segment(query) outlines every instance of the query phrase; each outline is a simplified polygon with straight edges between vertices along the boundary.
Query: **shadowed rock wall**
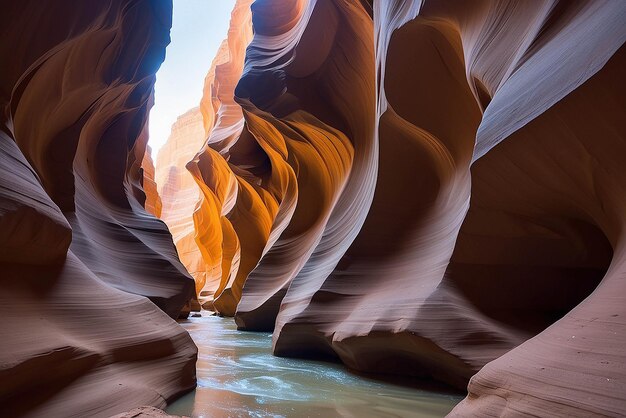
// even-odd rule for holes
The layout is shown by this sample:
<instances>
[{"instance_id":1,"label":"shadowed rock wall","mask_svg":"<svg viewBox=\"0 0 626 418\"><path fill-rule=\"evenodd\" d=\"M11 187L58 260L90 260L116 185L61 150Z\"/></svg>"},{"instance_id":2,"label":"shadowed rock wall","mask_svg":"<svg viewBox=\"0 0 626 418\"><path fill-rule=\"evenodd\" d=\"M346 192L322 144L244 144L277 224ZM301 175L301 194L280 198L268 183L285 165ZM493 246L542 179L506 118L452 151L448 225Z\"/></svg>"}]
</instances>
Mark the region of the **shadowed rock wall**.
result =
<instances>
[{"instance_id":1,"label":"shadowed rock wall","mask_svg":"<svg viewBox=\"0 0 626 418\"><path fill-rule=\"evenodd\" d=\"M195 347L188 334L173 321L193 294L193 282L180 263L166 226L145 210L144 173L141 167L147 145L146 123L156 72L164 57L171 23L171 2L153 0L88 2L64 0L55 2L13 1L2 2L0 57L0 305L0 400L2 414L44 416L108 416L142 404L160 405L195 386Z\"/></svg>"}]
</instances>

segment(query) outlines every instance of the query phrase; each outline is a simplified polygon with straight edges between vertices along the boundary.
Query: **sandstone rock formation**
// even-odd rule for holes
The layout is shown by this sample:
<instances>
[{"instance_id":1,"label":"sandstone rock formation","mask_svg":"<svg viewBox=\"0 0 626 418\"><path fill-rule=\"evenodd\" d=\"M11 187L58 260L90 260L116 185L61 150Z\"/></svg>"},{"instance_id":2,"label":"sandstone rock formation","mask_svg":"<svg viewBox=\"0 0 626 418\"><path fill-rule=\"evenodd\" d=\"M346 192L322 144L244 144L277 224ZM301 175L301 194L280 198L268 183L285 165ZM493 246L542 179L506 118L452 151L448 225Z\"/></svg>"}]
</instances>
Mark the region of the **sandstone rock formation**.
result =
<instances>
[{"instance_id":1,"label":"sandstone rock formation","mask_svg":"<svg viewBox=\"0 0 626 418\"><path fill-rule=\"evenodd\" d=\"M624 47L626 39L626 5L619 1L463 2L451 1L265 0L252 4L255 35L247 51L244 70L235 92L246 123L241 130L233 118L225 135L214 127L205 150L188 166L202 189L204 199L194 218L200 250L212 269L221 273L214 307L227 315L233 312L240 329L274 330L274 353L287 356L332 355L357 370L430 376L464 389L471 378L468 398L453 412L459 416L533 414L626 415L626 295L621 237L624 219L625 156Z\"/></svg>"},{"instance_id":2,"label":"sandstone rock formation","mask_svg":"<svg viewBox=\"0 0 626 418\"><path fill-rule=\"evenodd\" d=\"M196 284L196 292L203 288L207 270L195 240L196 233L194 229L193 218L193 212L200 198L200 190L190 173L185 168L186 163L192 159L195 154L205 141L205 134L202 115L197 107L181 115L172 126L172 130L167 142L158 152L156 168L156 178L158 193L162 203L161 218L168 226L181 261L189 273L194 277Z\"/></svg>"},{"instance_id":3,"label":"sandstone rock formation","mask_svg":"<svg viewBox=\"0 0 626 418\"><path fill-rule=\"evenodd\" d=\"M193 274L201 303L235 319L241 329L274 331L273 351L280 356L333 356L356 370L432 377L469 391L452 416L551 415L626 416L626 255L623 241L626 207L626 82L626 3L620 1L288 0L237 0L228 36L208 74L201 106L181 117L153 172L146 150L146 122L156 72L168 40L171 6L167 1L44 2L29 0L3 5L3 37L0 46L0 267L0 402L5 413L50 416L85 415L108 416L144 404L159 406L194 385L195 348L188 336L171 320L193 296L193 284L173 248ZM144 210L159 214L159 193L163 201L161 214L172 230Z\"/></svg>"},{"instance_id":4,"label":"sandstone rock formation","mask_svg":"<svg viewBox=\"0 0 626 418\"><path fill-rule=\"evenodd\" d=\"M162 218L171 231L182 262L195 279L198 298L205 308L214 309L214 300L224 293L229 293L232 286L230 277L236 275L240 257L238 245L229 220L225 218L232 207L223 207L219 200L224 198L224 186L231 195L235 192L235 175L227 168L226 153L240 133L243 125L242 109L234 101L234 89L242 72L246 47L252 36L250 4L253 0L237 0L232 13L228 35L221 45L205 79L204 94L199 108L195 108L180 117L172 128L172 133L165 146L160 150L157 162L157 181L163 204ZM221 301L217 303L221 312L232 316L238 300L222 297ZM240 287L253 265L246 266L245 262L236 285ZM199 167L209 164L205 171L207 178L203 178Z\"/></svg>"},{"instance_id":5,"label":"sandstone rock formation","mask_svg":"<svg viewBox=\"0 0 626 418\"><path fill-rule=\"evenodd\" d=\"M195 385L195 347L188 334L173 321L193 294L193 282L176 257L176 251L165 225L144 210L143 169L147 135L143 134L156 72L164 57L171 23L171 2L111 0L88 2L65 0L46 2L26 0L2 2L2 38L0 44L0 285L0 408L6 416L107 416L144 404L159 406Z\"/></svg>"},{"instance_id":6,"label":"sandstone rock formation","mask_svg":"<svg viewBox=\"0 0 626 418\"><path fill-rule=\"evenodd\" d=\"M236 319L240 327L248 329L271 329L288 286L292 295L298 295L297 286L314 292L315 278L329 275L361 227L374 192L377 145L375 130L375 81L372 22L366 10L356 2L335 3L325 2L255 3L253 19L257 35L248 50L246 70L235 93L246 110L247 127L255 137L265 138L267 131L277 130L280 148L284 149L282 162L288 169L279 181L295 184L282 199L282 206L289 205L283 219L273 224L272 234L278 235L255 270L248 277ZM291 315L298 306L306 306L306 301L287 301L282 308L282 315ZM326 28L322 37L318 31L321 24ZM268 63L275 63L272 71L267 70ZM287 34L288 42L277 42ZM272 13L271 21L265 13Z\"/></svg>"},{"instance_id":7,"label":"sandstone rock formation","mask_svg":"<svg viewBox=\"0 0 626 418\"><path fill-rule=\"evenodd\" d=\"M144 206L147 211L157 217L161 218L162 206L162 201L158 193L155 177L155 167L151 155L151 147L147 145L141 165L143 172L143 190L146 196Z\"/></svg>"}]
</instances>

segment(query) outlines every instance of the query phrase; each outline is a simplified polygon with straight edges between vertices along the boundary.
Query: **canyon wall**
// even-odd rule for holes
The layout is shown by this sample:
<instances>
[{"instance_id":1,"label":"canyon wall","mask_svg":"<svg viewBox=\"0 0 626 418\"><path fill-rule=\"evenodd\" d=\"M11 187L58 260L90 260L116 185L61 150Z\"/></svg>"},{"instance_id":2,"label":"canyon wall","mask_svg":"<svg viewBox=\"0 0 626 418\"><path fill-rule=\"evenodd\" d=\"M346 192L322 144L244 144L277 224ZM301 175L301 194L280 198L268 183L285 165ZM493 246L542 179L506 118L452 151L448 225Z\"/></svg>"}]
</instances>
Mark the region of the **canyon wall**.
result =
<instances>
[{"instance_id":1,"label":"canyon wall","mask_svg":"<svg viewBox=\"0 0 626 418\"><path fill-rule=\"evenodd\" d=\"M141 168L143 171L143 189L146 196L144 206L146 211L159 218L161 217L162 207L162 202L158 193L155 175L155 167L151 155L151 147L147 145L142 161Z\"/></svg>"},{"instance_id":2,"label":"canyon wall","mask_svg":"<svg viewBox=\"0 0 626 418\"><path fill-rule=\"evenodd\" d=\"M205 141L205 134L202 114L197 106L179 117L173 125L170 136L158 153L155 178L157 185L157 191L162 203L160 218L166 223L171 234L179 256L182 263L195 280L197 293L203 286L206 275L206 268L202 260L195 238L195 233L192 216L195 208L200 198L200 190L191 175L185 167Z\"/></svg>"},{"instance_id":3,"label":"canyon wall","mask_svg":"<svg viewBox=\"0 0 626 418\"><path fill-rule=\"evenodd\" d=\"M203 113L210 140L188 167L201 189L203 200L193 216L198 246L218 285L213 308L234 318L241 329L274 331L273 353L283 356L325 356L337 358L355 370L429 376L470 392L452 415L562 414L567 415L626 415L626 287L623 242L626 135L624 123L626 5L619 1L394 1L265 0L252 3L254 34L234 97L243 114L220 125L205 108L239 112L231 103L205 93Z\"/></svg>"},{"instance_id":4,"label":"canyon wall","mask_svg":"<svg viewBox=\"0 0 626 418\"><path fill-rule=\"evenodd\" d=\"M157 69L164 58L171 22L172 2L108 0L98 2L25 0L2 2L2 41L0 45L0 293L0 402L3 416L109 416L142 404L162 406L170 399L194 387L196 348L188 335L174 320L193 295L193 282L178 259L167 227L144 209L147 199L143 189L147 173L145 156L147 137L145 129Z\"/></svg>"},{"instance_id":5,"label":"canyon wall","mask_svg":"<svg viewBox=\"0 0 626 418\"><path fill-rule=\"evenodd\" d=\"M214 303L225 292L230 292L230 277L236 274L239 263L239 249L233 234L230 222L226 217L233 205L223 205L224 193L236 193L235 175L227 167L228 149L239 135L243 125L242 108L234 102L234 89L242 72L246 47L252 37L252 29L250 5L253 0L238 0L233 8L227 37L222 43L212 63L205 79L203 96L200 106L179 117L166 144L159 152L156 168L157 183L163 206L161 217L169 227L182 262L195 280L198 300L206 309L215 309ZM220 312L233 315L238 298L224 303L222 298L218 304ZM238 283L239 289L252 265L240 273ZM200 173L201 167L204 171L206 178Z\"/></svg>"}]
</instances>

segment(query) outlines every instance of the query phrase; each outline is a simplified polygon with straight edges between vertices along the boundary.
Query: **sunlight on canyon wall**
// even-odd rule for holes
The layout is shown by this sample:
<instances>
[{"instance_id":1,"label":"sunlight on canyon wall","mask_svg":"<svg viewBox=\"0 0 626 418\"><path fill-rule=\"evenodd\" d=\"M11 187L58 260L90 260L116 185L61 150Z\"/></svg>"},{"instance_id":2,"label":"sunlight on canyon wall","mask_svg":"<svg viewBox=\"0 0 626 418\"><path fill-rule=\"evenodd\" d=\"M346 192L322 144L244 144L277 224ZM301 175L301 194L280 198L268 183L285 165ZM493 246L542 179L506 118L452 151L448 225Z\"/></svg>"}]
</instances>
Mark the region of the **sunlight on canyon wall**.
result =
<instances>
[{"instance_id":1,"label":"sunlight on canyon wall","mask_svg":"<svg viewBox=\"0 0 626 418\"><path fill-rule=\"evenodd\" d=\"M161 200L162 207L160 217L168 226L181 261L187 270L194 278L196 282L196 292L202 288L206 269L195 241L195 233L192 216L195 207L200 197L200 192L193 178L185 168L186 163L192 158L204 142L205 138L202 115L197 107L181 115L172 126L170 137L158 153L155 173L158 195Z\"/></svg>"},{"instance_id":2,"label":"sunlight on canyon wall","mask_svg":"<svg viewBox=\"0 0 626 418\"><path fill-rule=\"evenodd\" d=\"M3 2L0 80L0 394L1 412L14 416L109 416L142 404L160 406L195 386L196 346L175 320L198 302L234 319L241 330L273 331L273 352L278 356L338 358L353 370L433 378L470 392L451 414L457 416L547 415L626 416L626 257L624 235L626 216L626 81L626 3L621 1L289 0L237 0L228 34L207 74L202 102L178 119L154 166L147 149L147 116L153 101L155 76L169 42L172 8L169 0L25 1Z\"/></svg>"},{"instance_id":3,"label":"sunlight on canyon wall","mask_svg":"<svg viewBox=\"0 0 626 418\"><path fill-rule=\"evenodd\" d=\"M624 85L626 6L621 2L520 2L265 0L252 3L253 37L242 69L243 49L248 39L232 21L227 50L238 60L212 67L200 109L208 141L187 165L202 194L193 211L193 232L204 270L196 279L199 297L204 306L234 317L240 329L274 331L274 353L283 356L334 356L356 370L429 376L464 389L469 382L469 396L452 414L533 414L543 411L616 415L626 413L623 366L623 353L626 297L623 242L626 171L619 160L626 152Z\"/></svg>"},{"instance_id":4,"label":"sunlight on canyon wall","mask_svg":"<svg viewBox=\"0 0 626 418\"><path fill-rule=\"evenodd\" d=\"M198 167L207 164L228 166L220 152L229 147L229 143L239 136L243 123L242 109L234 102L234 89L241 75L245 56L245 49L252 37L252 27L250 5L253 0L238 0L233 9L227 38L222 43L205 79L204 94L199 107L190 110L173 125L170 137L159 153L156 166L156 179L163 206L161 217L170 229L181 260L196 282L196 290L199 302L212 309L214 302L225 290L231 274L231 265L239 266L239 245L235 243L228 244L228 233L233 230L230 221L225 217L229 212L228 207L222 208L224 193L236 193L234 174L210 168L205 171L214 178L204 181ZM228 304L232 316L237 300ZM228 270L222 273L222 265ZM249 269L241 277L245 279Z\"/></svg>"},{"instance_id":5,"label":"sunlight on canyon wall","mask_svg":"<svg viewBox=\"0 0 626 418\"><path fill-rule=\"evenodd\" d=\"M157 190L157 187L155 175L155 167L151 155L151 150L150 146L147 146L142 161L141 166L143 177L143 190L146 196L144 206L147 211L156 217L160 218L162 210L162 202Z\"/></svg>"}]
</instances>

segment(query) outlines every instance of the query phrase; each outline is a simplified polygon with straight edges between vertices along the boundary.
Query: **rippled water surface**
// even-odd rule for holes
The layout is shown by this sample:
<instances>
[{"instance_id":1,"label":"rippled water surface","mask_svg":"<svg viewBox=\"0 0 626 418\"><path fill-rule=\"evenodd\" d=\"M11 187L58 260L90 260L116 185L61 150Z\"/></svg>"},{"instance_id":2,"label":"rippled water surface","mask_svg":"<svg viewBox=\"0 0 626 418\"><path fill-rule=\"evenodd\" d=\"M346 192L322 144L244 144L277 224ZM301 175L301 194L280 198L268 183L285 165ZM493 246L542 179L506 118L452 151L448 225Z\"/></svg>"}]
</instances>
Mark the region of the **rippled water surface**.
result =
<instances>
[{"instance_id":1,"label":"rippled water surface","mask_svg":"<svg viewBox=\"0 0 626 418\"><path fill-rule=\"evenodd\" d=\"M198 318L191 318L181 324L188 330L200 350L197 366L198 386L196 390L173 403L167 409L167 413L196 417L442 417L462 399L461 395L430 392L410 387L392 384L353 374L340 364L306 360L281 358L271 355L271 334L237 331L233 319L210 316Z\"/></svg>"}]
</instances>

